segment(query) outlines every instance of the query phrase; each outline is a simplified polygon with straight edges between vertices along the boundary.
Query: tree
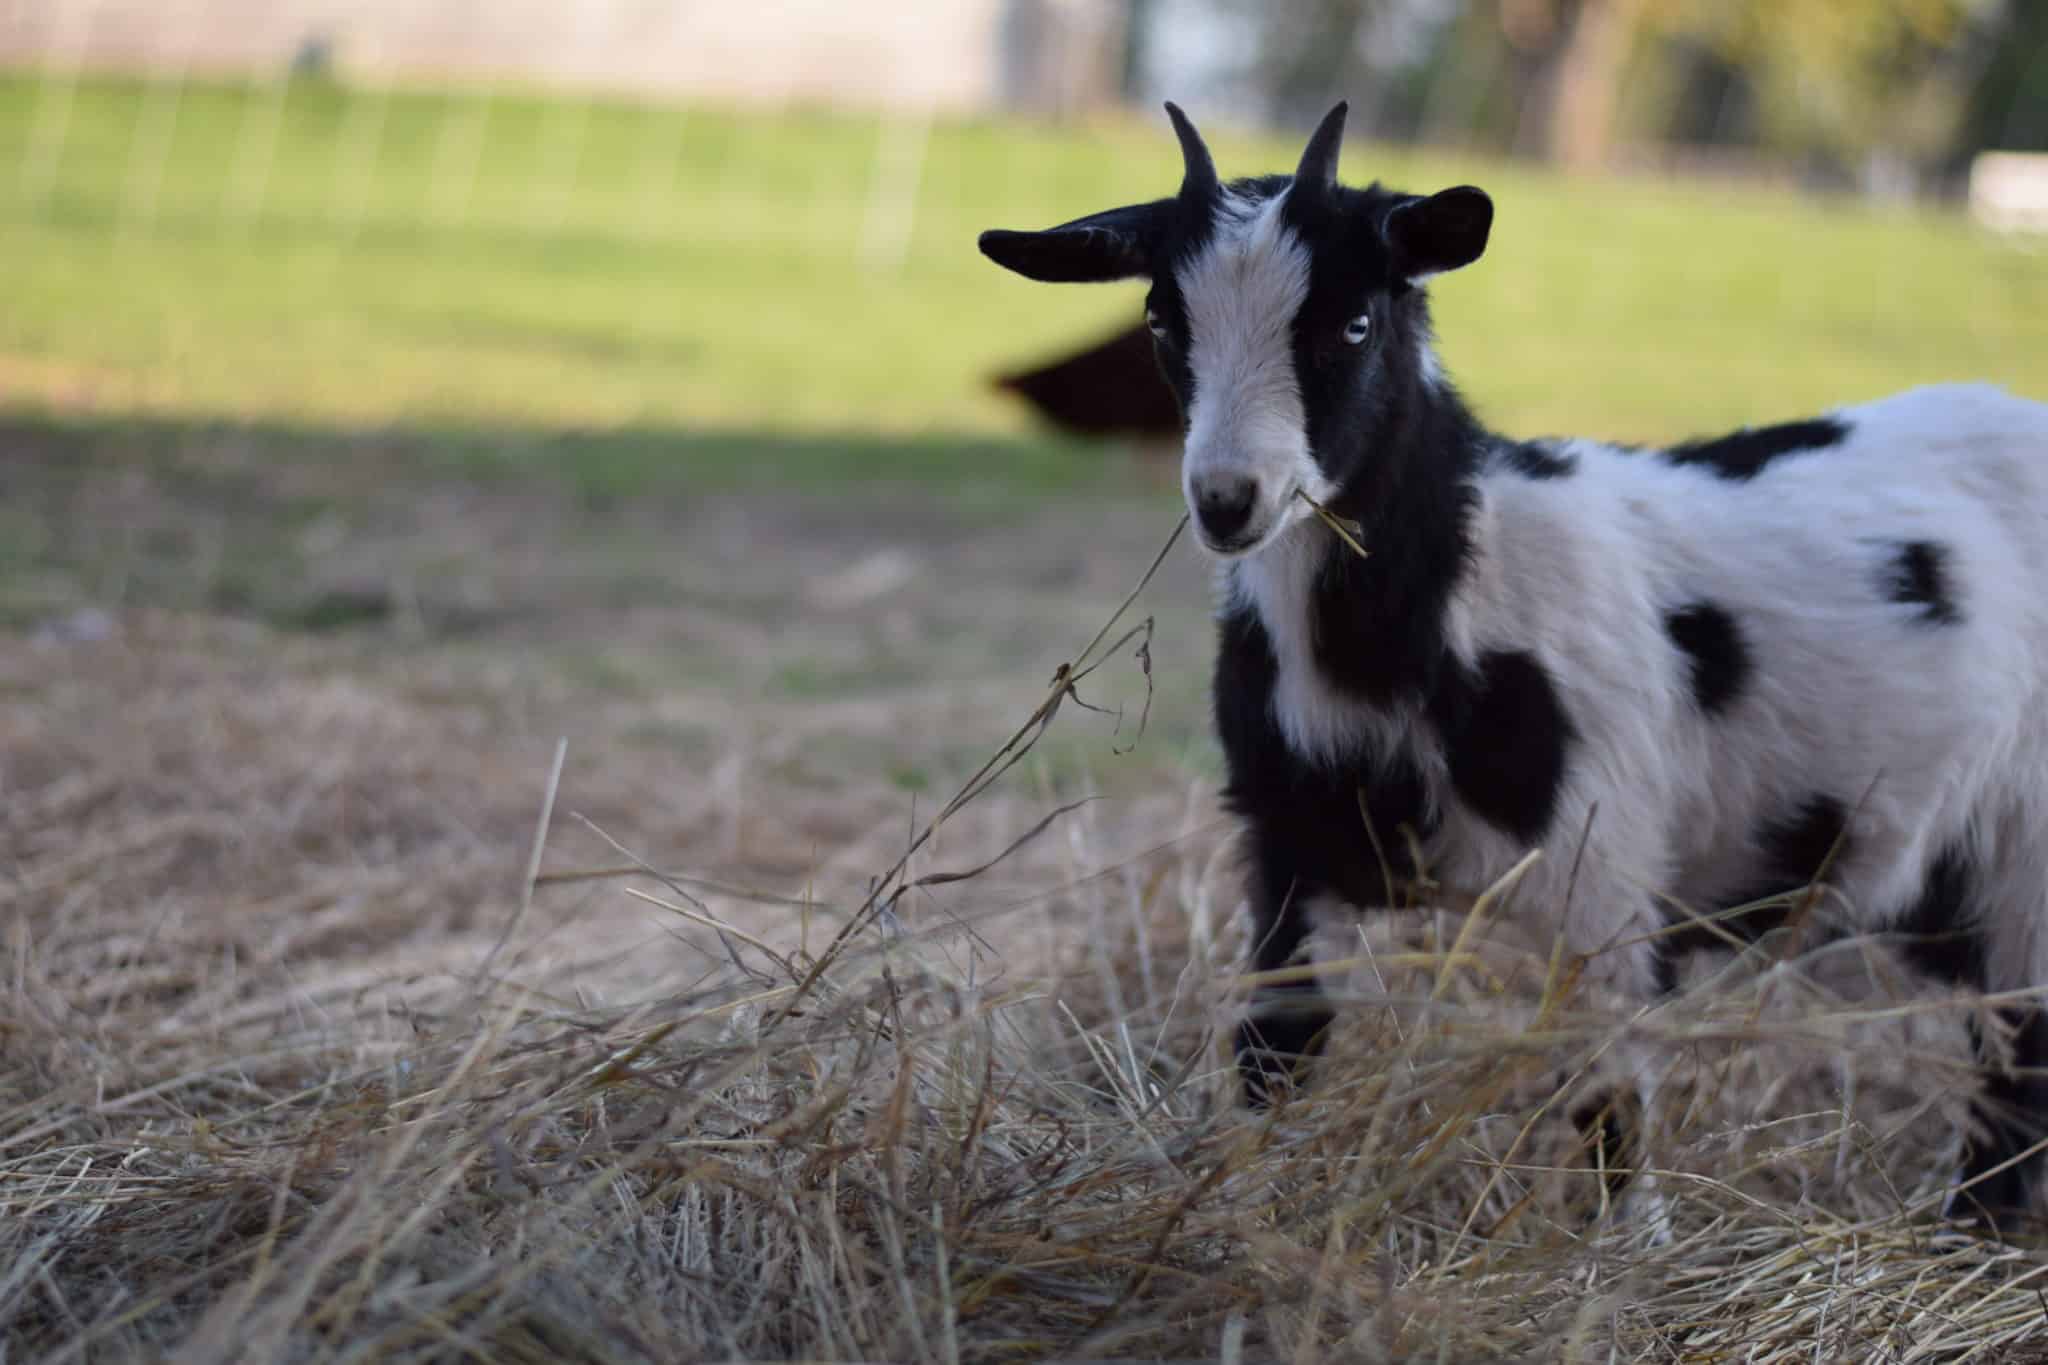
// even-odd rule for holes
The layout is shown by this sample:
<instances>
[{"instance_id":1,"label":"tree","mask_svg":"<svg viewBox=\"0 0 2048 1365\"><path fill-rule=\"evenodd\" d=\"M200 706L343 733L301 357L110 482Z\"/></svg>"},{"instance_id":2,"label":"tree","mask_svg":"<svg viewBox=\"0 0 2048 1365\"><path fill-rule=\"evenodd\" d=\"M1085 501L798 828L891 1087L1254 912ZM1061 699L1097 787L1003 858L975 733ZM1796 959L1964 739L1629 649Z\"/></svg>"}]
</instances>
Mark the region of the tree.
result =
<instances>
[{"instance_id":1,"label":"tree","mask_svg":"<svg viewBox=\"0 0 2048 1365\"><path fill-rule=\"evenodd\" d=\"M1977 64L1948 165L1951 173L1962 173L1975 152L1991 149L2048 151L2048 0L2014 0L1989 21L1976 24L1971 54Z\"/></svg>"},{"instance_id":2,"label":"tree","mask_svg":"<svg viewBox=\"0 0 2048 1365\"><path fill-rule=\"evenodd\" d=\"M2048 0L1290 0L1211 0L1215 6L1256 24L1256 49L1247 72L1276 122L1297 123L1313 117L1341 92L1359 102L1359 124L1382 136L1422 133L1505 147L1574 168L1604 167L1621 139L1662 140L1697 117L1680 117L1687 98L1703 78L1727 88L1747 115L1737 128L1710 128L1803 160L1856 172L1881 155L1926 167L1950 152L1964 129L1995 142L2000 119L2028 130L2036 113L2048 137ZM1985 39L1991 32L2015 39L2023 53Z\"/></svg>"},{"instance_id":3,"label":"tree","mask_svg":"<svg viewBox=\"0 0 2048 1365\"><path fill-rule=\"evenodd\" d=\"M1646 20L1661 36L1698 42L1741 70L1756 96L1761 140L1775 148L1856 166L1875 153L1890 152L1923 162L1947 148L1966 95L1957 63L1972 21L1999 7L1996 0L1740 0L1710 6L1682 0L1646 0Z\"/></svg>"},{"instance_id":4,"label":"tree","mask_svg":"<svg viewBox=\"0 0 2048 1365\"><path fill-rule=\"evenodd\" d=\"M1530 146L1529 131L1535 135L1534 148L1546 159L1573 169L1596 169L1609 160L1617 111L1617 94L1637 36L1645 0L1501 0L1503 26L1511 41L1524 34L1519 46L1534 49L1538 59L1523 146Z\"/></svg>"},{"instance_id":5,"label":"tree","mask_svg":"<svg viewBox=\"0 0 2048 1365\"><path fill-rule=\"evenodd\" d=\"M1621 112L1619 98L1625 75L1646 65L1669 66L1688 49L1708 51L1741 75L1753 95L1761 142L1778 150L1853 166L1882 151L1924 161L1948 146L1963 103L1957 57L1972 20L1997 7L1997 0L1547 0L1498 0L1504 30L1512 41L1517 29L1556 35L1547 50L1538 121L1543 155L1564 165L1589 169L1608 162ZM1654 113L1650 134L1663 135L1669 127Z\"/></svg>"}]
</instances>

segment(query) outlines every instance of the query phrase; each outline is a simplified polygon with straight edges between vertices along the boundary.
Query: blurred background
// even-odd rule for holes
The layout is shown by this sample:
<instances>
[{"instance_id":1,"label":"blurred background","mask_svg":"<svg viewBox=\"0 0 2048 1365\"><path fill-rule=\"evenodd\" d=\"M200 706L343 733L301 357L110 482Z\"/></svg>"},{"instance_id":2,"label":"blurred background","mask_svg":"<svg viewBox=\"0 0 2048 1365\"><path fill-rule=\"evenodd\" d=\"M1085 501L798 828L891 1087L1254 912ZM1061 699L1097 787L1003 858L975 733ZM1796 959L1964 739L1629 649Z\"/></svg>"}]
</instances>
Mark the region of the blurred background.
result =
<instances>
[{"instance_id":1,"label":"blurred background","mask_svg":"<svg viewBox=\"0 0 2048 1365\"><path fill-rule=\"evenodd\" d=\"M1035 225L1172 187L1176 165L1157 104L1170 96L1194 111L1238 174L1291 166L1297 137L1339 96L1354 102L1347 173L1425 189L1458 175L1486 181L1502 200L1501 237L1486 271L1445 291L1444 328L1464 379L1497 421L1650 439L1953 374L2032 379L2040 296L2028 246L1971 230L1964 205L1998 230L2048 224L2039 167L1982 153L2048 148L2048 7L2022 0L896 0L851 7L818 1L598 0L572 6L408 0L11 0L0 8L0 174L8 274L0 392L11 405L356 425L392 421L537 427L1020 433L1029 414L986 386L990 375L1038 363L1131 313L1132 291L1035 291L990 271L971 249L981 226Z\"/></svg>"},{"instance_id":2,"label":"blurred background","mask_svg":"<svg viewBox=\"0 0 2048 1365\"><path fill-rule=\"evenodd\" d=\"M2048 396L2048 5L2031 0L768 0L585 0L575 5L431 0L0 0L0 619L25 719L12 772L117 771L123 788L368 865L503 844L516 867L555 739L571 741L564 789L665 857L769 880L859 870L979 763L1133 585L1176 521L1171 410L1135 334L1139 287L1046 288L1000 272L974 251L981 228L1038 226L1173 189L1180 163L1158 101L1188 107L1232 175L1290 168L1307 128L1339 96L1353 102L1345 175L1423 191L1472 180L1500 205L1488 258L1434 288L1443 356L1485 418L1505 430L1661 442L1961 377ZM1129 650L1035 757L1030 791L1119 791L1168 805L1128 822L1136 843L1185 829L1207 779L1205 569L1182 545L1137 610L1156 617L1149 676ZM210 745L226 725L255 747L216 772Z\"/></svg>"}]
</instances>

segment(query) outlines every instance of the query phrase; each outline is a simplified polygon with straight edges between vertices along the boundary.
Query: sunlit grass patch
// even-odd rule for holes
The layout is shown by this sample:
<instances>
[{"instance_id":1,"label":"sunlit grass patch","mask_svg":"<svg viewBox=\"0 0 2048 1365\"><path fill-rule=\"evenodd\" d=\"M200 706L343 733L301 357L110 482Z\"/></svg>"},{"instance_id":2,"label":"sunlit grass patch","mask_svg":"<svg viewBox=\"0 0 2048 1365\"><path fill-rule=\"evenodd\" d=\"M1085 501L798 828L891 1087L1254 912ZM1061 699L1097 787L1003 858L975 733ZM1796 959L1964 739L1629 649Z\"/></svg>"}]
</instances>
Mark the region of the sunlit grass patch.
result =
<instances>
[{"instance_id":1,"label":"sunlit grass patch","mask_svg":"<svg viewBox=\"0 0 2048 1365\"><path fill-rule=\"evenodd\" d=\"M876 243L875 166L890 128L864 115L761 115L516 93L353 90L327 82L266 86L44 80L18 73L1 79L0 249L15 269L0 290L0 396L50 405L359 427L392 422L445 427L1015 433L1024 414L986 386L989 375L1136 320L1137 286L1047 290L1007 276L977 256L974 236L987 226L1037 226L1170 190L1179 172L1163 119L1141 115L1059 129L943 119L929 128L902 239ZM1562 179L1537 169L1359 144L1347 151L1347 175L1425 189L1472 179L1492 190L1500 209L1488 257L1436 287L1445 359L1486 415L1510 429L1656 440L1804 413L1920 382L1977 376L2048 394L2048 258L1978 232L1949 211L1882 211L1720 186ZM1293 142L1217 135L1225 172L1253 174L1292 165Z\"/></svg>"}]
</instances>

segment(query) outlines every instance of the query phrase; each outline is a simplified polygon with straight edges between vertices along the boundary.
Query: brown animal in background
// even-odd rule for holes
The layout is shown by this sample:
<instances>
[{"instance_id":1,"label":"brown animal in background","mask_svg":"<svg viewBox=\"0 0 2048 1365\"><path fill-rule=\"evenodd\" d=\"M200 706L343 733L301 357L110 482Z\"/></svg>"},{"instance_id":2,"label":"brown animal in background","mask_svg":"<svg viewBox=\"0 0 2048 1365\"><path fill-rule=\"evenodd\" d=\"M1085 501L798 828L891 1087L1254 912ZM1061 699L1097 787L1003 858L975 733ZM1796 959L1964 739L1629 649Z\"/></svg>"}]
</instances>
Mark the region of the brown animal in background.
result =
<instances>
[{"instance_id":1,"label":"brown animal in background","mask_svg":"<svg viewBox=\"0 0 2048 1365\"><path fill-rule=\"evenodd\" d=\"M1150 332L1141 324L1119 332L1097 344L1036 367L1001 375L994 382L997 388L1019 394L1058 429L1084 436L1126 436L1156 444L1161 454L1177 453L1182 427L1181 416L1173 394L1160 373Z\"/></svg>"}]
</instances>

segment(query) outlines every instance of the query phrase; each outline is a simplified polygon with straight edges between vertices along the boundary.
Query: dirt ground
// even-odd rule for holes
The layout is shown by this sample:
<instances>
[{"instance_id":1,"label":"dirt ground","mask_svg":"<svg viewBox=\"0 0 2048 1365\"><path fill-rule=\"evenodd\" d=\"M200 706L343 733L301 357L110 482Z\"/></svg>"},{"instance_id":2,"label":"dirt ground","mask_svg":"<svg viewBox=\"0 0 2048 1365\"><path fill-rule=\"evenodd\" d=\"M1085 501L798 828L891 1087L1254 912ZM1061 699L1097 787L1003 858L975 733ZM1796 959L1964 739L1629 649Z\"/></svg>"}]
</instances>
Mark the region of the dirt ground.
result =
<instances>
[{"instance_id":1,"label":"dirt ground","mask_svg":"<svg viewBox=\"0 0 2048 1365\"><path fill-rule=\"evenodd\" d=\"M1176 521L1171 494L961 506L905 486L825 492L666 490L594 502L556 484L425 475L393 461L274 463L224 437L153 465L18 442L0 473L9 518L58 542L33 558L17 549L1 665L6 897L62 941L67 923L85 924L108 998L126 998L129 975L163 976L166 945L189 949L248 991L312 1001L374 980L472 968L515 915L558 742L564 753L541 872L620 866L631 856L702 882L761 892L755 901L698 889L750 931L774 940L799 931L788 903L812 897L826 916L887 869L911 834L1043 699L1053 668L1075 654L1137 584ZM1069 708L1035 755L918 856L916 870L990 857L1061 801L1098 796L1081 814L1105 866L1208 825L1206 571L1181 544L1126 621L1150 617L1151 712L1139 737L1148 679L1129 645L1079 695L1122 718ZM602 881L540 887L517 930L584 965L577 987L602 994L686 975L703 961L693 935ZM990 875L1043 891L1049 866L1090 873L1046 844ZM158 1009L220 1011L225 984L157 999Z\"/></svg>"}]
</instances>

